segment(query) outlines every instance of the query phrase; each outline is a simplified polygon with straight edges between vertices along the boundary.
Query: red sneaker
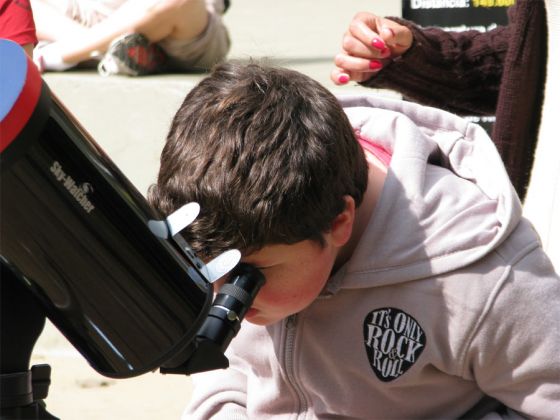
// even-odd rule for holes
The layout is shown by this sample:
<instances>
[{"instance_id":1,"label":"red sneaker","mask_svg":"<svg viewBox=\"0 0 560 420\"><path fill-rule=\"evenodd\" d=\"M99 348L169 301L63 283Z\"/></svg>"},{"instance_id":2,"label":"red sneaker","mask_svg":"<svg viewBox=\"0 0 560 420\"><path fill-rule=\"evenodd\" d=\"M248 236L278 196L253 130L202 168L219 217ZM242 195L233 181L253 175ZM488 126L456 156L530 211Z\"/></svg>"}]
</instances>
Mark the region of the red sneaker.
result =
<instances>
[{"instance_id":1,"label":"red sneaker","mask_svg":"<svg viewBox=\"0 0 560 420\"><path fill-rule=\"evenodd\" d=\"M161 47L154 43L150 43L144 35L137 33L123 35L112 42L103 58L98 65L98 71L102 76L117 75L121 75L138 76L163 72L169 59Z\"/></svg>"}]
</instances>

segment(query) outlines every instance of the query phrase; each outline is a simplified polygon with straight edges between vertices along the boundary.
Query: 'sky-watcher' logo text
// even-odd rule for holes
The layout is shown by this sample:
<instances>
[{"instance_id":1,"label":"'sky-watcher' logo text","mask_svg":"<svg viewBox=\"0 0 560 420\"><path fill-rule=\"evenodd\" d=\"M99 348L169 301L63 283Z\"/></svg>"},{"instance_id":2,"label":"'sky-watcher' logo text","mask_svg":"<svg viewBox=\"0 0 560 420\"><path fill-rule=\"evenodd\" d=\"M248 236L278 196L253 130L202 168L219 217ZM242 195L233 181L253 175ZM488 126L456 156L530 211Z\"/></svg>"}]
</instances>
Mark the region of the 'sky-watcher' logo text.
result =
<instances>
[{"instance_id":1,"label":"'sky-watcher' logo text","mask_svg":"<svg viewBox=\"0 0 560 420\"><path fill-rule=\"evenodd\" d=\"M66 174L58 161L54 161L50 169L51 172L54 176L64 187L76 201L88 214L96 208L89 199L87 195L93 193L93 186L89 183L85 182L80 185L77 185L74 179L70 175Z\"/></svg>"}]
</instances>

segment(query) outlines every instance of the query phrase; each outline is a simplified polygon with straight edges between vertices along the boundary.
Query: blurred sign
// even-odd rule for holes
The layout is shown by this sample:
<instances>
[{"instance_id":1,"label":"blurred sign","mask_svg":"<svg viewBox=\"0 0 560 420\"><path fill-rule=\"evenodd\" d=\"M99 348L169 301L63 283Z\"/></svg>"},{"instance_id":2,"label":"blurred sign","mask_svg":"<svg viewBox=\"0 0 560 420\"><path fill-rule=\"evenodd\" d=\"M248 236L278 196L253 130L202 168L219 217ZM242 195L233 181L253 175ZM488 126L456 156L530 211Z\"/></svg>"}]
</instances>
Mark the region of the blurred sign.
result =
<instances>
[{"instance_id":1,"label":"blurred sign","mask_svg":"<svg viewBox=\"0 0 560 420\"><path fill-rule=\"evenodd\" d=\"M508 25L507 8L514 4L516 0L402 0L402 17L424 27L438 27L450 31L477 30L483 32L491 30L500 25ZM489 134L496 119L492 116L467 116L466 118L482 125Z\"/></svg>"}]
</instances>

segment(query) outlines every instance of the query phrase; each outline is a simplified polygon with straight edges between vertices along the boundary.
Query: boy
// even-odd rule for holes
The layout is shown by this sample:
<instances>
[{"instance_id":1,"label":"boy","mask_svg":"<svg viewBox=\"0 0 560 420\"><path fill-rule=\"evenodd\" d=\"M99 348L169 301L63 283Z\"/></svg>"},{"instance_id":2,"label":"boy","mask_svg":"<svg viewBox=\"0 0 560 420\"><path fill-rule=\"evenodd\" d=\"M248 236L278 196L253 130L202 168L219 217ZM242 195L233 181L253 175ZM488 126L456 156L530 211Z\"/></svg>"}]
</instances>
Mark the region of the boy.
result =
<instances>
[{"instance_id":1,"label":"boy","mask_svg":"<svg viewBox=\"0 0 560 420\"><path fill-rule=\"evenodd\" d=\"M559 306L560 282L529 223L520 216L521 207L493 144L481 128L451 114L414 104L364 95L337 99L316 81L294 71L251 65L222 64L189 93L174 119L162 156L158 180L149 193L151 203L165 214L192 200L201 204L201 215L183 233L200 257L209 258L228 248L240 248L244 260L260 268L267 279L227 353L231 368L193 376L195 390L186 418L413 418L455 418L467 412L489 396L525 415L551 419L560 413Z\"/></svg>"}]
</instances>

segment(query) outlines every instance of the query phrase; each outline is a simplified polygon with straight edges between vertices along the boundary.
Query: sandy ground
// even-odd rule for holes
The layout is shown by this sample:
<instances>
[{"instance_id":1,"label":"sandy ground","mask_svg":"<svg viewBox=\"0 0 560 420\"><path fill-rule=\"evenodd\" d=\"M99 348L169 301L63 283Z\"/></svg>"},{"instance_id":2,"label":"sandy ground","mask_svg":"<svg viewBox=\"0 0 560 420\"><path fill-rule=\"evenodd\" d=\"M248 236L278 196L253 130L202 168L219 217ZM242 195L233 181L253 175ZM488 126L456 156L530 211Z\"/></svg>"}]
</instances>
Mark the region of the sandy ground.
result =
<instances>
[{"instance_id":1,"label":"sandy ground","mask_svg":"<svg viewBox=\"0 0 560 420\"><path fill-rule=\"evenodd\" d=\"M50 392L46 400L48 412L64 420L115 420L132 419L136 420L179 419L189 398L192 387L190 377L181 375L163 375L158 372L149 373L130 379L114 379L105 377L96 372L69 343L52 324L48 323L35 347L32 359L32 364L48 363L52 367Z\"/></svg>"}]
</instances>

